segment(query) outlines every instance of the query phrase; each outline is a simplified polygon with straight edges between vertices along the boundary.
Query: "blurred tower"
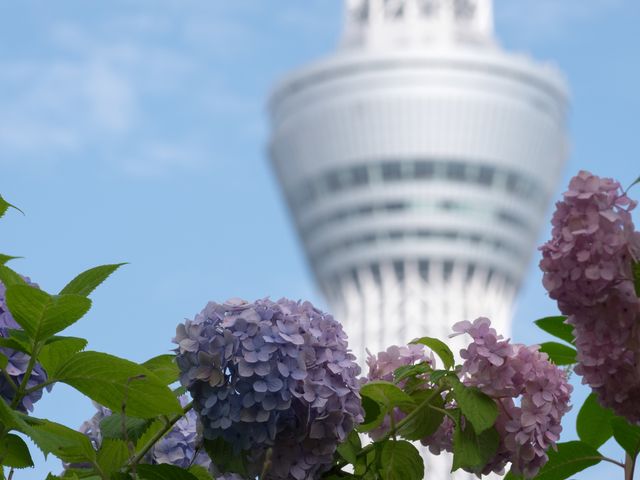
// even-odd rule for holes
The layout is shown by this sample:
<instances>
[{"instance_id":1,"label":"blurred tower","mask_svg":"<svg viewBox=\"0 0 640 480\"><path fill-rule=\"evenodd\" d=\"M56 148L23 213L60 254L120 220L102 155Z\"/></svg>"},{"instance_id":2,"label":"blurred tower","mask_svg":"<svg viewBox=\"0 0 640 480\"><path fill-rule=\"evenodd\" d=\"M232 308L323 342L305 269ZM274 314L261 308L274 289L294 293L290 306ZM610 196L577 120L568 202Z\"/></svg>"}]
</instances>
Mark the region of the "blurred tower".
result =
<instances>
[{"instance_id":1,"label":"blurred tower","mask_svg":"<svg viewBox=\"0 0 640 480\"><path fill-rule=\"evenodd\" d=\"M337 53L290 74L276 88L269 102L272 122L271 157L316 278L336 317L345 324L355 353L362 362L365 347L373 352L426 335L446 338L454 322L479 316L489 316L497 330L508 336L514 298L524 276L567 152L566 126L567 90L561 74L553 68L502 50L493 36L492 0L347 0L344 34Z\"/></svg>"}]
</instances>

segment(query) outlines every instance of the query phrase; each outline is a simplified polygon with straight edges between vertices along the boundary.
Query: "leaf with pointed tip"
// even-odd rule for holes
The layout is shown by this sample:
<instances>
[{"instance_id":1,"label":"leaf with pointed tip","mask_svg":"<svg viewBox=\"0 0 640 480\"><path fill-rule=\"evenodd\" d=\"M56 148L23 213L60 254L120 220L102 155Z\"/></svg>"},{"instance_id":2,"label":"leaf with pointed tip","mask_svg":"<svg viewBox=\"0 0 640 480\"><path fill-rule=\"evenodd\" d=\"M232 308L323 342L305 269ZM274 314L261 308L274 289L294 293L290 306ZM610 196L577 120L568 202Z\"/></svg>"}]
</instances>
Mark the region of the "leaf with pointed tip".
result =
<instances>
[{"instance_id":1,"label":"leaf with pointed tip","mask_svg":"<svg viewBox=\"0 0 640 480\"><path fill-rule=\"evenodd\" d=\"M153 422L153 419L143 419L134 417L126 416L123 423L123 416L119 413L114 413L101 420L100 425L100 430L104 438L124 440L129 440L135 444L145 433Z\"/></svg>"},{"instance_id":2,"label":"leaf with pointed tip","mask_svg":"<svg viewBox=\"0 0 640 480\"><path fill-rule=\"evenodd\" d=\"M539 351L547 354L550 360L555 364L560 366L567 365L571 365L576 363L577 352L574 348L555 342L545 342L540 345Z\"/></svg>"},{"instance_id":3,"label":"leaf with pointed tip","mask_svg":"<svg viewBox=\"0 0 640 480\"><path fill-rule=\"evenodd\" d=\"M145 464L136 466L136 473L141 480L198 480L197 477L188 471L173 465L167 464L162 464L150 465Z\"/></svg>"},{"instance_id":4,"label":"leaf with pointed tip","mask_svg":"<svg viewBox=\"0 0 640 480\"><path fill-rule=\"evenodd\" d=\"M338 445L337 450L341 457L345 460L351 464L355 464L357 462L357 458L358 454L362 448L360 437L354 429L349 436L346 441Z\"/></svg>"},{"instance_id":5,"label":"leaf with pointed tip","mask_svg":"<svg viewBox=\"0 0 640 480\"><path fill-rule=\"evenodd\" d=\"M370 398L375 401L388 412L395 407L400 407L415 408L415 402L413 398L398 387L392 383L384 381L372 381L363 385L360 390L361 396Z\"/></svg>"},{"instance_id":6,"label":"leaf with pointed tip","mask_svg":"<svg viewBox=\"0 0 640 480\"><path fill-rule=\"evenodd\" d=\"M99 266L92 268L78 275L61 290L60 295L71 294L80 295L86 297L102 283L116 270L126 263L124 263Z\"/></svg>"},{"instance_id":7,"label":"leaf with pointed tip","mask_svg":"<svg viewBox=\"0 0 640 480\"><path fill-rule=\"evenodd\" d=\"M444 414L442 411L444 408L444 401L441 394L434 394L433 390L426 389L419 390L411 395L418 406L410 410L404 410L406 414L415 413L398 429L398 434L409 440L419 440L433 434L439 427L443 420Z\"/></svg>"},{"instance_id":8,"label":"leaf with pointed tip","mask_svg":"<svg viewBox=\"0 0 640 480\"><path fill-rule=\"evenodd\" d=\"M102 440L100 448L97 453L97 457L96 462L102 472L103 478L110 478L112 474L119 470L129 457L129 451L125 442L121 440L109 439L106 438Z\"/></svg>"},{"instance_id":9,"label":"leaf with pointed tip","mask_svg":"<svg viewBox=\"0 0 640 480\"><path fill-rule=\"evenodd\" d=\"M0 265L3 265L12 260L21 258L23 257L11 256L3 254L0 254Z\"/></svg>"},{"instance_id":10,"label":"leaf with pointed tip","mask_svg":"<svg viewBox=\"0 0 640 480\"><path fill-rule=\"evenodd\" d=\"M25 280L17 273L8 267L4 265L0 265L0 282L7 288L14 285L26 285Z\"/></svg>"},{"instance_id":11,"label":"leaf with pointed tip","mask_svg":"<svg viewBox=\"0 0 640 480\"><path fill-rule=\"evenodd\" d=\"M452 472L460 468L474 471L475 470L482 469L495 454L499 443L499 434L494 427L486 430L479 434L474 431L472 424L467 423L464 429L460 425L458 421L454 432L453 447L454 456L453 461Z\"/></svg>"},{"instance_id":12,"label":"leaf with pointed tip","mask_svg":"<svg viewBox=\"0 0 640 480\"><path fill-rule=\"evenodd\" d=\"M88 437L77 431L60 424L43 419L38 419L34 417L24 416L23 419L30 427L22 432L27 434L42 451L46 455L50 453L66 462L75 463L94 462L96 457L96 453Z\"/></svg>"},{"instance_id":13,"label":"leaf with pointed tip","mask_svg":"<svg viewBox=\"0 0 640 480\"><path fill-rule=\"evenodd\" d=\"M498 416L498 408L495 401L475 387L467 387L459 381L453 381L453 391L455 395L456 402L465 418L473 425L475 432L479 434L493 426Z\"/></svg>"},{"instance_id":14,"label":"leaf with pointed tip","mask_svg":"<svg viewBox=\"0 0 640 480\"><path fill-rule=\"evenodd\" d=\"M423 338L416 339L411 342L413 344L421 344L426 346L439 356L443 364L445 369L450 370L455 364L455 359L453 353L450 349L447 344L436 338L428 337L421 337Z\"/></svg>"},{"instance_id":15,"label":"leaf with pointed tip","mask_svg":"<svg viewBox=\"0 0 640 480\"><path fill-rule=\"evenodd\" d=\"M424 476L424 464L423 460L415 446L409 442L402 440L397 441L387 441L384 445L380 457L381 468L380 472L382 480L421 480Z\"/></svg>"},{"instance_id":16,"label":"leaf with pointed tip","mask_svg":"<svg viewBox=\"0 0 640 480\"><path fill-rule=\"evenodd\" d=\"M630 190L633 187L638 184L640 184L640 175L636 180L627 187L626 191Z\"/></svg>"},{"instance_id":17,"label":"leaf with pointed tip","mask_svg":"<svg viewBox=\"0 0 640 480\"><path fill-rule=\"evenodd\" d=\"M634 459L640 451L640 427L630 424L624 419L620 417L616 417L611 420L611 426L613 431L613 435L617 443L624 448L625 451Z\"/></svg>"},{"instance_id":18,"label":"leaf with pointed tip","mask_svg":"<svg viewBox=\"0 0 640 480\"><path fill-rule=\"evenodd\" d=\"M24 212L14 205L8 202L0 195L0 217L1 219L9 208L12 208L18 211L24 215Z\"/></svg>"},{"instance_id":19,"label":"leaf with pointed tip","mask_svg":"<svg viewBox=\"0 0 640 480\"><path fill-rule=\"evenodd\" d=\"M212 480L212 476L207 469L199 465L193 465L189 467L188 471L192 474L199 480Z\"/></svg>"},{"instance_id":20,"label":"leaf with pointed tip","mask_svg":"<svg viewBox=\"0 0 640 480\"><path fill-rule=\"evenodd\" d=\"M575 339L572 326L565 323L567 316L550 316L535 321L534 323L541 329L548 333L569 343L573 344Z\"/></svg>"}]
</instances>

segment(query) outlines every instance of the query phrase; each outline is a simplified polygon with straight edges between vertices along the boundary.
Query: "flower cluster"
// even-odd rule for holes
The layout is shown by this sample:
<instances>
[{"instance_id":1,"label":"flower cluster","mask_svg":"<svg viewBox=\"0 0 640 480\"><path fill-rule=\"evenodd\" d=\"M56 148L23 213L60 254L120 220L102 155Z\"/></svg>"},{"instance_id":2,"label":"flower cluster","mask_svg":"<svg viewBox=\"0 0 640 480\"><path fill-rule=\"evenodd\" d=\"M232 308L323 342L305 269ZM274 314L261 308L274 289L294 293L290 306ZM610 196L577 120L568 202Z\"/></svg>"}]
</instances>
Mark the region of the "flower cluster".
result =
<instances>
[{"instance_id":1,"label":"flower cluster","mask_svg":"<svg viewBox=\"0 0 640 480\"><path fill-rule=\"evenodd\" d=\"M562 429L560 424L562 416L570 409L569 402L572 387L568 384L565 372L549 362L547 355L538 351L537 347L528 347L518 344L512 344L498 335L487 318L479 318L472 322L460 322L454 326L454 335L467 334L473 339L468 347L460 352L463 363L458 375L465 385L476 387L494 399L500 412L495 425L500 437L500 444L494 457L481 469L472 473L486 475L492 472L503 473L506 463L511 462L513 472L532 479L548 459L546 451L555 444ZM418 352L407 353L403 356L398 353L403 348L394 347L378 355L377 361L370 360L370 378L382 379L403 362L410 363L412 358L418 358ZM442 424L434 434L420 441L436 455L444 451L451 452L453 447L454 422L446 415ZM448 403L446 408L455 408L455 403ZM425 353L419 352L423 359Z\"/></svg>"},{"instance_id":2,"label":"flower cluster","mask_svg":"<svg viewBox=\"0 0 640 480\"><path fill-rule=\"evenodd\" d=\"M8 374L8 378L4 376L0 376L0 396L5 402L10 403L13 401L17 388L23 380L31 357L25 353L6 347L0 347L0 353L8 359L8 363L4 370ZM5 295L6 289L3 283L0 281L0 337L5 338L9 338L9 329L22 329L14 319L6 304ZM41 365L36 364L33 369L25 387L30 388L42 383L47 379L46 374ZM42 396L42 390L37 390L23 397L18 409L24 412L33 410L33 406ZM37 287L37 285L30 283L29 279L25 278L26 282L33 287Z\"/></svg>"},{"instance_id":3,"label":"flower cluster","mask_svg":"<svg viewBox=\"0 0 640 480\"><path fill-rule=\"evenodd\" d=\"M145 457L144 463L153 464L170 464L183 468L187 468L191 465L199 465L205 468L210 468L210 459L205 451L199 447L201 440L198 431L198 418L194 411L190 409L161 440L157 442ZM78 430L88 436L94 448L98 450L102 443L102 433L100 427L101 421L112 414L111 410L94 402L97 409L96 413L88 420L83 423ZM87 467L91 465L73 464L66 467L77 468ZM187 402L187 398L183 396L179 399L183 407Z\"/></svg>"},{"instance_id":4,"label":"flower cluster","mask_svg":"<svg viewBox=\"0 0 640 480\"><path fill-rule=\"evenodd\" d=\"M379 380L394 382L394 372L401 367L425 362L433 366L435 363L432 352L429 355L423 345L419 344L412 344L405 346L390 346L387 350L374 355L368 352L367 364L369 368L367 379L368 381ZM377 440L385 435L389 430L392 423L387 415L379 427L370 431L369 434L374 440ZM407 415L398 408L395 408L392 413L394 421L396 423L404 418ZM403 388L406 383L406 379L398 383L398 387Z\"/></svg>"},{"instance_id":5,"label":"flower cluster","mask_svg":"<svg viewBox=\"0 0 640 480\"><path fill-rule=\"evenodd\" d=\"M539 265L544 273L543 283L552 299L557 300L561 312L568 316L567 323L574 327L575 342L578 353L576 371L597 394L601 403L633 422L640 422L640 371L637 367L640 361L640 302L634 290L632 264L640 256L640 233L635 231L630 213L636 205L623 191L619 183L611 179L597 177L584 170L570 181L569 189L558 203L552 221L552 237L541 249L543 257Z\"/></svg>"},{"instance_id":6,"label":"flower cluster","mask_svg":"<svg viewBox=\"0 0 640 480\"><path fill-rule=\"evenodd\" d=\"M239 450L250 451L253 472L260 472L267 450L271 450L269 477L281 479L293 478L297 480L314 478L330 466L336 447L364 417L359 397L357 376L360 370L347 348L347 338L340 324L308 302L258 300L254 304L234 298L223 304L209 303L198 316L178 326L175 341L178 345L177 362L181 372L180 381L191 393L207 439L222 438Z\"/></svg>"}]
</instances>

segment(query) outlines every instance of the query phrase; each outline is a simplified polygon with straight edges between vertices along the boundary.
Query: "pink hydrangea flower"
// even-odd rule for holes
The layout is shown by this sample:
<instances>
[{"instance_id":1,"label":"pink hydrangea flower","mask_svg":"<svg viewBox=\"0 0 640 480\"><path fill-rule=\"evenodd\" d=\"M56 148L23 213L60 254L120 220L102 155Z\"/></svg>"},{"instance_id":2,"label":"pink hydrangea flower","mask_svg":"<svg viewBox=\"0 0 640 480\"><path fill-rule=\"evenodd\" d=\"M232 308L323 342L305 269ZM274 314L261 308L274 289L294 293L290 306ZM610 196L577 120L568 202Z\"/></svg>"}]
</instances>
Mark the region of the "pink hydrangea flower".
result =
<instances>
[{"instance_id":1,"label":"pink hydrangea flower","mask_svg":"<svg viewBox=\"0 0 640 480\"><path fill-rule=\"evenodd\" d=\"M640 234L635 231L630 213L637 204L624 193L618 182L582 171L571 181L562 201L557 203L552 222L552 237L541 249L543 256L540 266L544 274L543 283L552 298L556 300L562 313L568 316L567 322L574 327L578 363L575 370L596 393L601 403L633 422L640 422L640 336L640 301L634 292L632 262L637 261L640 254Z\"/></svg>"}]
</instances>

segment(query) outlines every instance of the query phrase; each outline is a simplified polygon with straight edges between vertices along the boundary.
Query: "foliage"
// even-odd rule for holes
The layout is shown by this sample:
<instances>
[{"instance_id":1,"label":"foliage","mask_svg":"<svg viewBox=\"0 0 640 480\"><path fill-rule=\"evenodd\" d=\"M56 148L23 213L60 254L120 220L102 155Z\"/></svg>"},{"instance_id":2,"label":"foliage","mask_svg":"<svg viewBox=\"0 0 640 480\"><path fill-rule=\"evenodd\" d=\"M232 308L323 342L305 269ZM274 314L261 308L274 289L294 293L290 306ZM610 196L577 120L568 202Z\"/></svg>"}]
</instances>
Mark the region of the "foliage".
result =
<instances>
[{"instance_id":1,"label":"foliage","mask_svg":"<svg viewBox=\"0 0 640 480\"><path fill-rule=\"evenodd\" d=\"M130 480L242 480L247 478L305 480L310 479L418 480L424 477L425 467L417 440L434 453L453 452L453 468L481 475L508 470L507 479L563 480L603 461L619 465L626 480L631 480L640 445L640 427L631 404L638 401L638 371L625 370L629 399L611 403L609 387L594 383L594 391L579 409L576 430L580 439L562 442L560 420L567 409L571 389L566 380L571 370L594 382L596 373L584 359L600 354L610 369L627 368L616 364L612 351L594 352L584 322L601 327L608 310L625 316L620 325L640 321L640 239L627 214L633 206L617 183L582 172L572 184L554 217L554 239L543 248L545 285L558 301L562 316L548 316L534 323L557 339L534 347L514 344L498 335L483 318L472 322L459 322L454 331L472 337L469 345L456 355L443 340L424 337L369 357L367 378L355 378L359 373L339 322L307 303L233 300L224 304L210 303L199 316L178 326L177 355L165 354L137 363L103 352L87 351L88 340L64 335L67 328L86 317L92 306L90 294L125 263L97 266L75 276L55 295L29 282L9 266L18 257L0 253L0 480L33 466L37 451L31 451L24 439L28 437L43 455L54 455L62 461L61 472L49 474L48 479ZM97 403L97 414L76 430L32 414L31 410L44 391L64 382ZM604 456L598 450L606 442L615 440L627 457L624 463ZM575 274L579 271L596 282L599 302L612 298L619 303L588 305L596 287ZM629 359L640 355L631 341L621 351ZM577 212L586 212L586 230L569 230L577 227ZM0 196L0 217L16 208ZM592 243L582 243L582 235L592 235ZM586 244L602 249L585 253ZM183 397L188 390L194 398L193 404ZM615 310L630 305L637 310ZM598 238L598 228L608 233Z\"/></svg>"}]
</instances>

